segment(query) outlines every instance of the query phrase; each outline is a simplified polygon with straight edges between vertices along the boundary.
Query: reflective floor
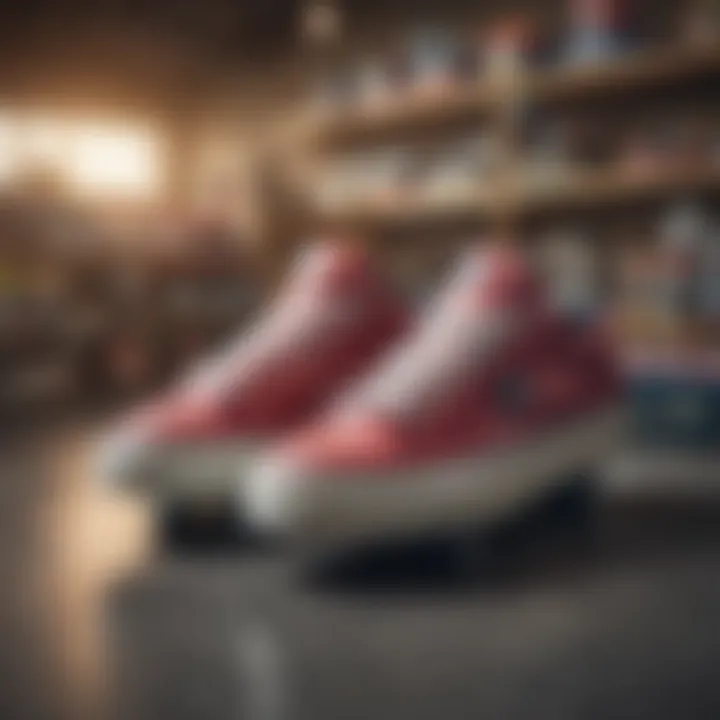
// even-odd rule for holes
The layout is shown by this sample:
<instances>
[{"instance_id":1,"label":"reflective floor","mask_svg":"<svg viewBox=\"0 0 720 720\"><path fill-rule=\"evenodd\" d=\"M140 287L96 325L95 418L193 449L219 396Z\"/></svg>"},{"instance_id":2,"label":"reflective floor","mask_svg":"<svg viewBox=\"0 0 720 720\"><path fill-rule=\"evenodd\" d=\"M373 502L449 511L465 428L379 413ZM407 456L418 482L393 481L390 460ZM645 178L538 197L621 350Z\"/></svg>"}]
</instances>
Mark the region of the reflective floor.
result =
<instances>
[{"instance_id":1,"label":"reflective floor","mask_svg":"<svg viewBox=\"0 0 720 720\"><path fill-rule=\"evenodd\" d=\"M720 718L720 561L720 508L709 502L675 504L637 496L611 499L602 543L592 556L533 547L468 590L431 576L382 586L369 582L318 588L295 582L281 562L271 556L245 557L239 550L183 559L158 558L151 547L147 511L141 506L111 499L93 484L86 453L94 424L77 422L17 433L0 445L0 717L4 720L69 718L302 720L465 718L633 718Z\"/></svg>"}]
</instances>

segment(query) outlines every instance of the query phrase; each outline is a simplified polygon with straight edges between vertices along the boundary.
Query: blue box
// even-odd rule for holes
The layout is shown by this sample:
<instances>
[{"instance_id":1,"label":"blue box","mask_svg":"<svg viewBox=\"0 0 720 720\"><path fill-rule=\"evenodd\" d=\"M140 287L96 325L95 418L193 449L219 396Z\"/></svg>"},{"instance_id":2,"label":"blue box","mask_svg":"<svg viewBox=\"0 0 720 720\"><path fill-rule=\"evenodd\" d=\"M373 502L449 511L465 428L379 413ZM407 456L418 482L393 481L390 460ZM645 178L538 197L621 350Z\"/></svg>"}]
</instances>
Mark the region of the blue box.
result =
<instances>
[{"instance_id":1,"label":"blue box","mask_svg":"<svg viewBox=\"0 0 720 720\"><path fill-rule=\"evenodd\" d=\"M634 442L642 446L667 450L692 450L707 451L720 449L720 367L715 374L697 372L690 367L636 369L629 374L627 385L630 402L632 434Z\"/></svg>"}]
</instances>

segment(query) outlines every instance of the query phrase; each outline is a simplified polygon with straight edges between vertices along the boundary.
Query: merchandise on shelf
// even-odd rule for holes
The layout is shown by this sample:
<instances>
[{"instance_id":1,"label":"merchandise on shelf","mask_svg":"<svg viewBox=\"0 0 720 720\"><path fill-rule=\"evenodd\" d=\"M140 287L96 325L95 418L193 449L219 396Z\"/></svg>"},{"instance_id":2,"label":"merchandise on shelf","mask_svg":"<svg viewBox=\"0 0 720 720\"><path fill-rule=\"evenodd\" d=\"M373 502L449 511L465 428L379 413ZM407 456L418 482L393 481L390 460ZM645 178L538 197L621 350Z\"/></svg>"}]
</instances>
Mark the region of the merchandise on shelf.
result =
<instances>
[{"instance_id":1,"label":"merchandise on shelf","mask_svg":"<svg viewBox=\"0 0 720 720\"><path fill-rule=\"evenodd\" d=\"M477 137L466 138L443 149L428 166L424 179L421 184L421 191L424 197L431 200L450 200L476 197L489 188L499 167L499 147L495 137L487 135Z\"/></svg>"},{"instance_id":2,"label":"merchandise on shelf","mask_svg":"<svg viewBox=\"0 0 720 720\"><path fill-rule=\"evenodd\" d=\"M385 59L373 58L368 58L361 62L357 72L357 80L354 84L357 101L362 109L372 111L397 101L397 92L401 85L401 73L397 63L389 62Z\"/></svg>"},{"instance_id":3,"label":"merchandise on shelf","mask_svg":"<svg viewBox=\"0 0 720 720\"><path fill-rule=\"evenodd\" d=\"M521 144L523 149L523 165L521 181L523 187L541 195L565 190L575 183L591 182L610 166L615 156L617 142L607 128L591 117L569 117L533 112L524 119Z\"/></svg>"},{"instance_id":4,"label":"merchandise on shelf","mask_svg":"<svg viewBox=\"0 0 720 720\"><path fill-rule=\"evenodd\" d=\"M356 204L370 203L375 206L395 202L408 196L417 186L420 164L419 159L405 148L389 148L382 151L343 158L334 163L323 175L318 193L320 204L327 209L331 209Z\"/></svg>"},{"instance_id":5,"label":"merchandise on shelf","mask_svg":"<svg viewBox=\"0 0 720 720\"><path fill-rule=\"evenodd\" d=\"M317 202L319 207L326 211L332 210L349 202L352 198L357 196L356 188L359 173L352 171L358 160L347 159L342 162L337 162L331 167L321 171L318 177L313 194L313 200Z\"/></svg>"},{"instance_id":6,"label":"merchandise on shelf","mask_svg":"<svg viewBox=\"0 0 720 720\"><path fill-rule=\"evenodd\" d=\"M499 144L495 135L485 135L466 137L438 148L429 155L417 148L389 148L382 151L346 157L333 163L327 171L321 174L317 195L320 205L329 210L349 205L361 205L367 201L374 206L414 199L429 201L449 201L476 197L491 186L501 165Z\"/></svg>"},{"instance_id":7,"label":"merchandise on shelf","mask_svg":"<svg viewBox=\"0 0 720 720\"><path fill-rule=\"evenodd\" d=\"M604 306L601 288L601 277L597 247L593 239L578 231L567 230L555 233L544 239L540 246L541 262L547 278L550 298L555 307L579 319L594 318Z\"/></svg>"},{"instance_id":8,"label":"merchandise on shelf","mask_svg":"<svg viewBox=\"0 0 720 720\"><path fill-rule=\"evenodd\" d=\"M325 209L331 209L352 203L364 200L369 193L369 184L373 176L374 155L359 155L354 157L344 158L337 161L323 173L318 198Z\"/></svg>"},{"instance_id":9,"label":"merchandise on shelf","mask_svg":"<svg viewBox=\"0 0 720 720\"><path fill-rule=\"evenodd\" d=\"M351 73L344 70L335 70L321 82L312 97L312 108L320 113L335 113L344 111L353 105L357 92L357 88Z\"/></svg>"},{"instance_id":10,"label":"merchandise on shelf","mask_svg":"<svg viewBox=\"0 0 720 720\"><path fill-rule=\"evenodd\" d=\"M539 49L538 34L535 26L530 19L523 16L518 16L504 20L492 26L487 34L482 51L483 59L482 65L484 70L488 75L493 76L512 74L526 68L533 63Z\"/></svg>"},{"instance_id":11,"label":"merchandise on shelf","mask_svg":"<svg viewBox=\"0 0 720 720\"><path fill-rule=\"evenodd\" d=\"M708 324L712 342L720 346L720 221L713 217L707 224L699 265L697 282L698 310Z\"/></svg>"},{"instance_id":12,"label":"merchandise on shelf","mask_svg":"<svg viewBox=\"0 0 720 720\"><path fill-rule=\"evenodd\" d=\"M657 312L653 312L656 294L657 260L655 248L646 244L635 245L636 238L632 237L627 244L623 244L617 258L618 278L616 302L617 308L615 319L617 329L625 345L630 347L657 344L658 320Z\"/></svg>"},{"instance_id":13,"label":"merchandise on shelf","mask_svg":"<svg viewBox=\"0 0 720 720\"><path fill-rule=\"evenodd\" d=\"M408 45L407 78L409 85L414 92L437 94L453 86L462 79L467 69L464 65L463 49L461 44L452 33L438 29L429 28L418 31L411 35Z\"/></svg>"},{"instance_id":14,"label":"merchandise on shelf","mask_svg":"<svg viewBox=\"0 0 720 720\"><path fill-rule=\"evenodd\" d=\"M402 148L392 148L381 154L377 159L377 164L374 172L368 179L372 200L380 202L391 202L408 194L413 188L417 178L417 161L413 154Z\"/></svg>"},{"instance_id":15,"label":"merchandise on shelf","mask_svg":"<svg viewBox=\"0 0 720 720\"><path fill-rule=\"evenodd\" d=\"M673 169L680 154L680 145L677 128L665 127L639 131L632 134L619 158L621 170L629 175L639 178L653 178L659 173L666 172Z\"/></svg>"},{"instance_id":16,"label":"merchandise on shelf","mask_svg":"<svg viewBox=\"0 0 720 720\"><path fill-rule=\"evenodd\" d=\"M659 228L659 247L664 267L667 292L665 300L670 311L687 316L696 314L698 307L698 288L695 282L703 260L703 252L711 231L711 221L705 210L694 204L682 204L671 208L661 222Z\"/></svg>"},{"instance_id":17,"label":"merchandise on shelf","mask_svg":"<svg viewBox=\"0 0 720 720\"><path fill-rule=\"evenodd\" d=\"M665 450L716 451L720 444L720 374L718 370L720 358L715 354L702 353L679 355L659 355L655 353L651 356L640 356L629 362L627 389L631 411L632 429L635 442L642 446Z\"/></svg>"},{"instance_id":18,"label":"merchandise on shelf","mask_svg":"<svg viewBox=\"0 0 720 720\"><path fill-rule=\"evenodd\" d=\"M707 122L700 118L685 117L687 118L672 118L649 126L645 125L631 134L619 158L621 167L625 172L638 177L646 177L651 180L662 174L690 172L707 167L709 151L712 155L712 134Z\"/></svg>"},{"instance_id":19,"label":"merchandise on shelf","mask_svg":"<svg viewBox=\"0 0 720 720\"><path fill-rule=\"evenodd\" d=\"M566 40L564 58L567 63L574 65L592 64L612 59L636 48L638 44L638 34L630 13L630 0L570 0L568 36Z\"/></svg>"},{"instance_id":20,"label":"merchandise on shelf","mask_svg":"<svg viewBox=\"0 0 720 720\"><path fill-rule=\"evenodd\" d=\"M537 123L533 123L526 145L526 156L522 176L522 184L536 192L554 192L557 188L566 186L574 165L571 143L573 136L572 125L566 121L547 121L540 119Z\"/></svg>"},{"instance_id":21,"label":"merchandise on shelf","mask_svg":"<svg viewBox=\"0 0 720 720\"><path fill-rule=\"evenodd\" d=\"M718 318L720 304L717 287L720 276L720 261L718 257L718 225L702 208L692 204L680 204L671 208L661 220L656 231L656 243L625 263L625 291L623 301L623 311L628 338L633 345L650 345L682 351L694 348L705 348L719 345Z\"/></svg>"}]
</instances>

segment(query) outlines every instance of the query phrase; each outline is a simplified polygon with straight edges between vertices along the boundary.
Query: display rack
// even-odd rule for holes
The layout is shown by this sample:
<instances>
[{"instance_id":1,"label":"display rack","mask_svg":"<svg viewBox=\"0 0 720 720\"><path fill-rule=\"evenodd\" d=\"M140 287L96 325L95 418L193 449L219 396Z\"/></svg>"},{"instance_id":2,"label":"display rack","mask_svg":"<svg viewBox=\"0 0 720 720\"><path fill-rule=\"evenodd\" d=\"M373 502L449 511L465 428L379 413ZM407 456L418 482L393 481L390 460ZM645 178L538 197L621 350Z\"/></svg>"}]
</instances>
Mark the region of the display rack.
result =
<instances>
[{"instance_id":1,"label":"display rack","mask_svg":"<svg viewBox=\"0 0 720 720\"><path fill-rule=\"evenodd\" d=\"M720 46L683 47L676 46L637 52L602 65L574 68L554 68L523 72L473 85L452 85L435 94L408 97L369 108L317 117L307 127L306 142L321 158L349 147L374 147L383 143L386 136L405 131L441 130L451 135L453 123L477 118L492 124L511 145L517 143L516 120L519 109L558 103L577 105L594 97L618 98L653 88L677 88L692 83L720 79ZM590 207L602 208L643 201L661 201L682 192L720 194L720 164L715 157L705 165L643 175L612 167L599 170L570 169L549 183L530 183L527 170L517 146L508 149L501 181L464 190L459 196L442 198L405 197L400 195L375 202L354 202L329 208L314 208L322 221L374 229L470 219L482 223L522 221L528 217Z\"/></svg>"},{"instance_id":2,"label":"display rack","mask_svg":"<svg viewBox=\"0 0 720 720\"><path fill-rule=\"evenodd\" d=\"M476 191L447 200L401 199L396 197L390 202L357 204L322 213L323 219L335 225L340 224L366 228L414 225L465 219L491 223L497 221L522 221L530 217L555 214L571 209L600 208L630 203L662 201L680 193L712 193L720 196L720 167L710 167L684 172L675 172L653 176L635 176L617 171L571 171L561 183L543 187L522 187L523 170L516 171L517 185L510 180L503 188L495 189L479 186Z\"/></svg>"},{"instance_id":3,"label":"display rack","mask_svg":"<svg viewBox=\"0 0 720 720\"><path fill-rule=\"evenodd\" d=\"M498 113L517 103L520 98L525 102L542 102L566 100L581 100L598 93L627 92L648 87L670 85L719 75L720 71L720 47L671 47L643 51L598 65L552 68L517 73L484 81L477 84L449 86L438 92L411 96L355 111L326 112L307 125L307 140L324 149L345 143L371 141L375 133L426 125L430 126L468 116Z\"/></svg>"}]
</instances>

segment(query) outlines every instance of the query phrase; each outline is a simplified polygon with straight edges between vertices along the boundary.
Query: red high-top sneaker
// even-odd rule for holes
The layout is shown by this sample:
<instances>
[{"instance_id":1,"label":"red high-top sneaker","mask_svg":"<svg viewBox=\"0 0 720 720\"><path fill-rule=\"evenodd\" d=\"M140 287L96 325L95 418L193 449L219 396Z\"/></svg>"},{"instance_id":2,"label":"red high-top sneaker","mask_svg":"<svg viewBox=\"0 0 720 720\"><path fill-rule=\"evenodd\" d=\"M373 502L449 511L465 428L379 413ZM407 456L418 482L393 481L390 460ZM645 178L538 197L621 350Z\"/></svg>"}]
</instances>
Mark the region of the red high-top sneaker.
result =
<instances>
[{"instance_id":1,"label":"red high-top sneaker","mask_svg":"<svg viewBox=\"0 0 720 720\"><path fill-rule=\"evenodd\" d=\"M144 491L160 501L161 506L178 502L233 499L239 473L260 444L306 420L344 383L367 365L405 327L407 317L399 302L372 271L368 257L359 247L321 242L305 250L274 303L260 320L219 355L208 360L166 396L152 402L120 424L101 449L102 474L113 483Z\"/></svg>"},{"instance_id":2,"label":"red high-top sneaker","mask_svg":"<svg viewBox=\"0 0 720 720\"><path fill-rule=\"evenodd\" d=\"M508 518L574 474L598 462L616 442L621 418L616 367L599 330L565 320L549 309L538 281L520 253L508 248L474 249L462 261L436 305L410 335L342 398L313 422L263 457L244 488L243 500L252 523L266 533L295 538L303 546L320 549L344 549L362 541L408 538Z\"/></svg>"}]
</instances>

